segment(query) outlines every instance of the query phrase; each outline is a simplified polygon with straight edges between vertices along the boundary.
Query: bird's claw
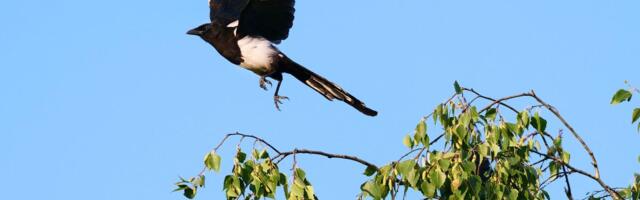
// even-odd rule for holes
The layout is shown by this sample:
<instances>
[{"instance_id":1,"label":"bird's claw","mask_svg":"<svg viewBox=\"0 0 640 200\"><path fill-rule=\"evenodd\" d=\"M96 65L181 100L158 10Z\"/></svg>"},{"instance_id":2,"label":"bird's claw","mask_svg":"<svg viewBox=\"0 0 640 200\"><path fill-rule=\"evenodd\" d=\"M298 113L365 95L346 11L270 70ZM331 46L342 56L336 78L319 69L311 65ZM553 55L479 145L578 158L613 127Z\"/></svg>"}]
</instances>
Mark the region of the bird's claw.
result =
<instances>
[{"instance_id":1,"label":"bird's claw","mask_svg":"<svg viewBox=\"0 0 640 200\"><path fill-rule=\"evenodd\" d=\"M274 100L275 106L278 111L280 111L280 109L279 105L282 104L283 104L281 100L289 100L289 98L285 96L276 96L278 95L274 96Z\"/></svg>"},{"instance_id":2,"label":"bird's claw","mask_svg":"<svg viewBox=\"0 0 640 200\"><path fill-rule=\"evenodd\" d=\"M267 90L267 89L266 85L269 84L269 86L273 86L272 85L271 81L267 80L266 77L261 77L259 80L259 85L262 89Z\"/></svg>"}]
</instances>

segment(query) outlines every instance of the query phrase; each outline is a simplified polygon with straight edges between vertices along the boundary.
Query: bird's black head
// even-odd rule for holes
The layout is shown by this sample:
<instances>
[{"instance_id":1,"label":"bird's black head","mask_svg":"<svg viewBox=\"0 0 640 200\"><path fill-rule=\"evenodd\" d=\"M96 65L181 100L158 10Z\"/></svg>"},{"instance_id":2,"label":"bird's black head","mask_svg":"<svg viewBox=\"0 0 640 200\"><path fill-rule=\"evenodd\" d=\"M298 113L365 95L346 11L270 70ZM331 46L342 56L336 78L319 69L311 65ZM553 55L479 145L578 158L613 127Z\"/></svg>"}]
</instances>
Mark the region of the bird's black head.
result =
<instances>
[{"instance_id":1,"label":"bird's black head","mask_svg":"<svg viewBox=\"0 0 640 200\"><path fill-rule=\"evenodd\" d=\"M191 35L202 36L212 28L212 27L211 23L206 23L188 31L187 34Z\"/></svg>"}]
</instances>

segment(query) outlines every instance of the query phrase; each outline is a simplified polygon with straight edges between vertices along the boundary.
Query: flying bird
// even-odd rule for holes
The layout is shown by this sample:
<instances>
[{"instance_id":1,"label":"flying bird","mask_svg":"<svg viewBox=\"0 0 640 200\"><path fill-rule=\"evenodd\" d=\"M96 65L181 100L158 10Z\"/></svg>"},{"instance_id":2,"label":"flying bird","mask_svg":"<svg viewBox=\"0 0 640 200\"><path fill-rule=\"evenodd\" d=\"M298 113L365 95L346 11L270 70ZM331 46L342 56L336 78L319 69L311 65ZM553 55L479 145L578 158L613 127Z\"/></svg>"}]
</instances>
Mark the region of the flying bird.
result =
<instances>
[{"instance_id":1,"label":"flying bird","mask_svg":"<svg viewBox=\"0 0 640 200\"><path fill-rule=\"evenodd\" d=\"M187 32L187 34L198 36L210 44L225 58L232 63L248 70L260 76L259 81L260 87L266 90L266 85L271 83L266 77L278 81L274 95L275 106L279 111L279 106L286 97L278 95L283 79L283 73L288 73L320 94L330 101L335 99L345 102L364 114L370 116L376 116L378 112L365 106L365 104L334 83L304 67L290 59L275 46L288 37L290 29L293 25L295 7L294 9L295 0L209 0L211 22L199 26Z\"/></svg>"}]
</instances>

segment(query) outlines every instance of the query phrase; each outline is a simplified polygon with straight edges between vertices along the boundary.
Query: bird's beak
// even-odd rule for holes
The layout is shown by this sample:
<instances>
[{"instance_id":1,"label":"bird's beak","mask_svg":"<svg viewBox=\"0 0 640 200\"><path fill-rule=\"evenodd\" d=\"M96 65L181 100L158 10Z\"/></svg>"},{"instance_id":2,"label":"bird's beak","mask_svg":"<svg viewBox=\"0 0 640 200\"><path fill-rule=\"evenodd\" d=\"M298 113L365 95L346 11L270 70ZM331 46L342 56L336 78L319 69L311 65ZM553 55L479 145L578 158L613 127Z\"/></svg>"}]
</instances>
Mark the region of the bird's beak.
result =
<instances>
[{"instance_id":1,"label":"bird's beak","mask_svg":"<svg viewBox=\"0 0 640 200\"><path fill-rule=\"evenodd\" d=\"M201 35L201 31L196 28L196 29L189 30L186 34L191 35L197 35L195 36Z\"/></svg>"}]
</instances>

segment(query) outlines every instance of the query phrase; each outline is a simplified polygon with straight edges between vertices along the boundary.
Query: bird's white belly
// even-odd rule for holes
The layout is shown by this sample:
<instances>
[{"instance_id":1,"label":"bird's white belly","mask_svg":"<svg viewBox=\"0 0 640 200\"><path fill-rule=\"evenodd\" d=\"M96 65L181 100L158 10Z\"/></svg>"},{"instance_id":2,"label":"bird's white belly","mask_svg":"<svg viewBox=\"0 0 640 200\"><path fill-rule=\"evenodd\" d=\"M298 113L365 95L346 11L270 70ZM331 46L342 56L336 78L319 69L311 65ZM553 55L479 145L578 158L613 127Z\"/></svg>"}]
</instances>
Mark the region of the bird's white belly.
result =
<instances>
[{"instance_id":1,"label":"bird's white belly","mask_svg":"<svg viewBox=\"0 0 640 200\"><path fill-rule=\"evenodd\" d=\"M244 68L249 70L259 75L266 75L271 73L275 70L273 66L274 57L279 54L278 50L275 48L271 42L261 37L254 37L246 36L238 41L238 45L240 49L243 62L239 65Z\"/></svg>"}]
</instances>

